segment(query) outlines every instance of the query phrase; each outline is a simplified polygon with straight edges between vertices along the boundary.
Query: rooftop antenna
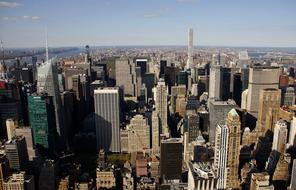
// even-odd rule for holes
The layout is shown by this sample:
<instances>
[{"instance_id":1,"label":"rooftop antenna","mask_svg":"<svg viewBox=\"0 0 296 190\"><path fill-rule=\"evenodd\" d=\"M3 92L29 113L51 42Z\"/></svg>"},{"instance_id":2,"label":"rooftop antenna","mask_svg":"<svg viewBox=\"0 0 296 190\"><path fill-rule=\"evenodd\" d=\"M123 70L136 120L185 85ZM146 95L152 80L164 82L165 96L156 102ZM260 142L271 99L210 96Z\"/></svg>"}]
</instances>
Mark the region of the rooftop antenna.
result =
<instances>
[{"instance_id":1,"label":"rooftop antenna","mask_svg":"<svg viewBox=\"0 0 296 190\"><path fill-rule=\"evenodd\" d=\"M48 41L47 37L48 39L47 32L47 26L45 29L46 45L46 60L47 64L49 60L48 49Z\"/></svg>"}]
</instances>

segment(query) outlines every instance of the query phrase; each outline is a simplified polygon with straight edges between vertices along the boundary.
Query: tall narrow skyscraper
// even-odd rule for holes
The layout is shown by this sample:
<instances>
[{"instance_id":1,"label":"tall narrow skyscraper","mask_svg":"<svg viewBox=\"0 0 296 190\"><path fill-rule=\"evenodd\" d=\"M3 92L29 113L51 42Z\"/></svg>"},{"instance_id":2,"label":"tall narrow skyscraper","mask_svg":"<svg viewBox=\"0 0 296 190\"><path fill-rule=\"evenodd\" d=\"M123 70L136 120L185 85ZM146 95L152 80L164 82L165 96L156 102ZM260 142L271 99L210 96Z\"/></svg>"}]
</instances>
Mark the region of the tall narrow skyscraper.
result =
<instances>
[{"instance_id":1,"label":"tall narrow skyscraper","mask_svg":"<svg viewBox=\"0 0 296 190\"><path fill-rule=\"evenodd\" d=\"M155 97L156 112L157 112L160 119L161 129L161 134L165 134L166 135L168 134L167 117L167 102L168 90L163 79L160 79L155 89L155 94L154 99Z\"/></svg>"},{"instance_id":2,"label":"tall narrow skyscraper","mask_svg":"<svg viewBox=\"0 0 296 190\"><path fill-rule=\"evenodd\" d=\"M120 89L117 87L109 88L99 88L94 90L95 112L96 132L97 140L97 144L98 150L103 149L107 152L120 152L120 102L121 98Z\"/></svg>"},{"instance_id":3,"label":"tall narrow skyscraper","mask_svg":"<svg viewBox=\"0 0 296 190\"><path fill-rule=\"evenodd\" d=\"M285 153L287 140L288 131L287 129L287 125L284 121L280 120L275 124L274 133L273 141L272 150L275 150L279 152L283 155Z\"/></svg>"},{"instance_id":4,"label":"tall narrow skyscraper","mask_svg":"<svg viewBox=\"0 0 296 190\"><path fill-rule=\"evenodd\" d=\"M191 69L193 65L193 29L191 28L189 28L188 33L188 57L185 69Z\"/></svg>"}]
</instances>

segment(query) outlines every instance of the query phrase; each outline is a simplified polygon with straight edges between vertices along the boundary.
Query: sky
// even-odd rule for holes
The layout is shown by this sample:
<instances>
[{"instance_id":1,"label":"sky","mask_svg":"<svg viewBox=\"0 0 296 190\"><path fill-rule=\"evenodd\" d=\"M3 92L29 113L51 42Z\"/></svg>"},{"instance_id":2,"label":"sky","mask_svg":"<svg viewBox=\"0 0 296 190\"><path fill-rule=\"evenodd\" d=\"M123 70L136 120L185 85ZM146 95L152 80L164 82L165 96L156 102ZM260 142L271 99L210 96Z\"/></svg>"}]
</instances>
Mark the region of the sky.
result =
<instances>
[{"instance_id":1,"label":"sky","mask_svg":"<svg viewBox=\"0 0 296 190\"><path fill-rule=\"evenodd\" d=\"M283 47L296 47L296 0L290 0L8 0L0 1L0 37L5 47L43 47L45 43L45 31L47 27L49 47L64 46L83 46L87 44L91 46L150 45L187 45L187 32L189 27L194 28L194 45L199 46L242 46Z\"/></svg>"}]
</instances>

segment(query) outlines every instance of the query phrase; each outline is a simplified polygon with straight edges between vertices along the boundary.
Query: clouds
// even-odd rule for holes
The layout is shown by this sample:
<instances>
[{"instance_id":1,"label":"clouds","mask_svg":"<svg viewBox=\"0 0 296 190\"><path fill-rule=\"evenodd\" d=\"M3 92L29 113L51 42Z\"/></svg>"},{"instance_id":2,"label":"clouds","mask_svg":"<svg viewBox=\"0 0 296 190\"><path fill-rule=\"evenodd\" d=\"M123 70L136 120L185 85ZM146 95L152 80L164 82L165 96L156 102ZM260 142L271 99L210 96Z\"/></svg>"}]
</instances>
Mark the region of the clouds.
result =
<instances>
[{"instance_id":1,"label":"clouds","mask_svg":"<svg viewBox=\"0 0 296 190\"><path fill-rule=\"evenodd\" d=\"M19 17L9 16L5 16L0 18L2 21L10 21L25 20L38 20L41 18L38 16L30 16L24 15L26 16Z\"/></svg>"},{"instance_id":2,"label":"clouds","mask_svg":"<svg viewBox=\"0 0 296 190\"><path fill-rule=\"evenodd\" d=\"M14 2L12 2L0 1L0 8L14 8L20 6L21 4Z\"/></svg>"}]
</instances>

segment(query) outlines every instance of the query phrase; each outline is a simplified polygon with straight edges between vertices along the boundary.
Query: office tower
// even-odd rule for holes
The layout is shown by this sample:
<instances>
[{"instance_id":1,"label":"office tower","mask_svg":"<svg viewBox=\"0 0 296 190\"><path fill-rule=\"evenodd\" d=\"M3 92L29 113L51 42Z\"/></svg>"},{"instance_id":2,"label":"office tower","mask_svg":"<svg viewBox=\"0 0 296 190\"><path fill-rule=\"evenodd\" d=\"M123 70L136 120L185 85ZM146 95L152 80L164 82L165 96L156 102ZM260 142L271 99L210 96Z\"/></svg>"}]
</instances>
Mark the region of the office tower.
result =
<instances>
[{"instance_id":1,"label":"office tower","mask_svg":"<svg viewBox=\"0 0 296 190\"><path fill-rule=\"evenodd\" d=\"M281 99L281 93L279 89L269 88L268 89L264 89L260 90L258 106L258 118L257 123L256 130L260 132L265 133L268 129L273 131L273 128L275 123L278 119L279 115L279 111Z\"/></svg>"},{"instance_id":2,"label":"office tower","mask_svg":"<svg viewBox=\"0 0 296 190\"><path fill-rule=\"evenodd\" d=\"M140 90L139 101L139 102L143 107L147 102L148 104L147 89L145 83L143 84L142 85L142 86Z\"/></svg>"},{"instance_id":3,"label":"office tower","mask_svg":"<svg viewBox=\"0 0 296 190\"><path fill-rule=\"evenodd\" d=\"M141 72L141 76L147 72L148 71L147 66L147 59L136 59L136 66L139 67L140 67Z\"/></svg>"},{"instance_id":4,"label":"office tower","mask_svg":"<svg viewBox=\"0 0 296 190\"><path fill-rule=\"evenodd\" d=\"M71 90L73 88L73 84L72 77L74 75L88 75L88 69L86 68L82 68L74 66L69 67L71 68L65 68L64 74L65 78L65 90Z\"/></svg>"},{"instance_id":5,"label":"office tower","mask_svg":"<svg viewBox=\"0 0 296 190\"><path fill-rule=\"evenodd\" d=\"M287 125L284 121L280 120L275 124L274 133L272 148L272 150L275 150L279 152L283 155L285 152L286 148L287 136L288 134Z\"/></svg>"},{"instance_id":6,"label":"office tower","mask_svg":"<svg viewBox=\"0 0 296 190\"><path fill-rule=\"evenodd\" d=\"M95 119L96 126L97 144L98 150L103 149L107 152L120 152L120 124L121 100L122 96L118 87L111 88L105 87L107 88L99 88L94 91L95 113L96 114Z\"/></svg>"},{"instance_id":7,"label":"office tower","mask_svg":"<svg viewBox=\"0 0 296 190\"><path fill-rule=\"evenodd\" d=\"M61 108L61 100L59 92L58 79L57 67L55 63L53 63L53 60L47 60L46 62L40 65L37 69L37 92L38 94L43 93L47 93L48 96L52 96L52 100L54 108L54 114L56 126L57 138L58 143L60 148L64 146L63 140L64 142L63 125L63 116Z\"/></svg>"},{"instance_id":8,"label":"office tower","mask_svg":"<svg viewBox=\"0 0 296 190\"><path fill-rule=\"evenodd\" d=\"M158 154L159 153L160 145L160 123L159 119L158 114L156 111L152 111L152 149L154 154Z\"/></svg>"},{"instance_id":9,"label":"office tower","mask_svg":"<svg viewBox=\"0 0 296 190\"><path fill-rule=\"evenodd\" d=\"M248 96L248 89L247 89L243 91L241 95L241 109L246 110L247 109L248 99L247 100Z\"/></svg>"},{"instance_id":10,"label":"office tower","mask_svg":"<svg viewBox=\"0 0 296 190\"><path fill-rule=\"evenodd\" d=\"M249 112L256 117L258 116L258 110L259 100L260 90L272 88L274 88L278 89L279 82L280 68L278 67L268 67L258 66L254 66L250 68L249 75L249 79L247 105L247 111Z\"/></svg>"},{"instance_id":11,"label":"office tower","mask_svg":"<svg viewBox=\"0 0 296 190\"><path fill-rule=\"evenodd\" d=\"M191 69L193 66L193 29L191 28L189 28L188 33L188 56L186 65L185 69Z\"/></svg>"},{"instance_id":12,"label":"office tower","mask_svg":"<svg viewBox=\"0 0 296 190\"><path fill-rule=\"evenodd\" d=\"M242 88L243 91L247 89L248 89L249 79L249 69L248 67L246 68L241 68L241 72L240 70L241 74Z\"/></svg>"},{"instance_id":13,"label":"office tower","mask_svg":"<svg viewBox=\"0 0 296 190\"><path fill-rule=\"evenodd\" d=\"M227 174L226 180L227 178L226 187L229 188L239 188L240 185L238 175L239 165L240 145L241 138L241 134L240 130L241 126L240 118L238 114L235 109L232 109L228 114L226 121L226 124L229 130L228 142L227 149L227 169L226 176Z\"/></svg>"},{"instance_id":14,"label":"office tower","mask_svg":"<svg viewBox=\"0 0 296 190\"><path fill-rule=\"evenodd\" d=\"M236 103L237 105L241 105L242 92L242 88L241 73L235 73L233 76L233 89L232 98Z\"/></svg>"},{"instance_id":15,"label":"office tower","mask_svg":"<svg viewBox=\"0 0 296 190\"><path fill-rule=\"evenodd\" d=\"M224 68L224 66L221 70L221 74L220 78L221 76L220 82L220 98L222 101L226 101L231 98L230 91L230 85L231 73L231 69L229 68ZM219 85L219 83L217 84L214 85Z\"/></svg>"},{"instance_id":16,"label":"office tower","mask_svg":"<svg viewBox=\"0 0 296 190\"><path fill-rule=\"evenodd\" d=\"M17 81L22 81L26 82L33 83L33 72L31 68L25 67L16 67L18 68L14 68L14 71L13 69L12 74Z\"/></svg>"},{"instance_id":17,"label":"office tower","mask_svg":"<svg viewBox=\"0 0 296 190\"><path fill-rule=\"evenodd\" d=\"M185 96L181 95L178 95L176 99L176 107L175 112L177 113L183 118L185 117L186 111L187 100Z\"/></svg>"},{"instance_id":18,"label":"office tower","mask_svg":"<svg viewBox=\"0 0 296 190\"><path fill-rule=\"evenodd\" d=\"M289 72L289 76L293 78L295 77L295 71L294 67L290 67Z\"/></svg>"},{"instance_id":19,"label":"office tower","mask_svg":"<svg viewBox=\"0 0 296 190\"><path fill-rule=\"evenodd\" d=\"M12 119L8 119L7 118L6 123L7 139L10 140L15 136L15 128L17 127L17 123Z\"/></svg>"},{"instance_id":20,"label":"office tower","mask_svg":"<svg viewBox=\"0 0 296 190\"><path fill-rule=\"evenodd\" d=\"M160 119L160 124L161 134L163 134L167 135L169 132L168 133L167 116L167 100L168 92L167 87L163 79L160 79L155 88L155 92L154 101L155 99L156 112L157 112Z\"/></svg>"},{"instance_id":21,"label":"office tower","mask_svg":"<svg viewBox=\"0 0 296 190\"><path fill-rule=\"evenodd\" d=\"M46 159L42 164L40 168L39 183L39 189L46 190L51 190L56 189L56 180L58 172L58 163L53 160Z\"/></svg>"},{"instance_id":22,"label":"office tower","mask_svg":"<svg viewBox=\"0 0 296 190\"><path fill-rule=\"evenodd\" d=\"M246 68L249 64L249 59L248 52L246 51L240 51L239 54L239 66L242 68Z\"/></svg>"},{"instance_id":23,"label":"office tower","mask_svg":"<svg viewBox=\"0 0 296 190\"><path fill-rule=\"evenodd\" d=\"M289 146L293 146L295 144L296 128L296 118L294 115L293 118L291 121L289 132L289 136L288 143Z\"/></svg>"},{"instance_id":24,"label":"office tower","mask_svg":"<svg viewBox=\"0 0 296 190\"><path fill-rule=\"evenodd\" d=\"M182 139L171 138L170 139L164 140L161 141L160 156L160 177L164 180L168 180L181 179L182 167L182 154L183 150Z\"/></svg>"},{"instance_id":25,"label":"office tower","mask_svg":"<svg viewBox=\"0 0 296 190\"><path fill-rule=\"evenodd\" d=\"M26 175L27 174L23 171L18 173L13 173L4 183L4 189L7 190L35 190L35 185L34 176Z\"/></svg>"},{"instance_id":26,"label":"office tower","mask_svg":"<svg viewBox=\"0 0 296 190\"><path fill-rule=\"evenodd\" d=\"M279 87L280 89L284 89L288 87L289 83L289 76L288 75L283 73L284 74L280 74L279 79Z\"/></svg>"},{"instance_id":27,"label":"office tower","mask_svg":"<svg viewBox=\"0 0 296 190\"><path fill-rule=\"evenodd\" d=\"M17 127L15 130L15 135L18 136L24 136L26 141L27 149L30 162L31 161L35 158L36 155L35 150L33 146L33 141L32 128L30 127Z\"/></svg>"},{"instance_id":28,"label":"office tower","mask_svg":"<svg viewBox=\"0 0 296 190\"><path fill-rule=\"evenodd\" d=\"M187 86L188 82L188 75L187 71L180 71L177 75L177 81L178 87L179 85L183 85Z\"/></svg>"},{"instance_id":29,"label":"office tower","mask_svg":"<svg viewBox=\"0 0 296 190\"><path fill-rule=\"evenodd\" d=\"M145 73L142 77L142 84L146 84L145 85L147 89L147 96L148 98L152 98L153 96L152 90L155 84L155 73Z\"/></svg>"},{"instance_id":30,"label":"office tower","mask_svg":"<svg viewBox=\"0 0 296 190\"><path fill-rule=\"evenodd\" d=\"M210 125L208 133L209 131L209 142L214 143L215 139L215 134L216 126L219 124L224 123L226 116L227 118L228 113L231 109L236 107L236 106L235 102L231 101L220 101L210 100L209 103L209 117Z\"/></svg>"},{"instance_id":31,"label":"office tower","mask_svg":"<svg viewBox=\"0 0 296 190\"><path fill-rule=\"evenodd\" d=\"M15 136L15 137L5 143L5 152L9 161L10 168L20 171L21 170L25 170L27 169L28 159L28 155L26 143L25 138L22 136Z\"/></svg>"},{"instance_id":32,"label":"office tower","mask_svg":"<svg viewBox=\"0 0 296 190\"><path fill-rule=\"evenodd\" d=\"M165 70L167 66L167 60L160 60L160 69L159 78L163 78L165 73Z\"/></svg>"},{"instance_id":33,"label":"office tower","mask_svg":"<svg viewBox=\"0 0 296 190\"><path fill-rule=\"evenodd\" d=\"M293 162L292 170L291 175L291 180L289 181L291 181L290 185L290 189L292 190L296 189L296 159L294 159Z\"/></svg>"},{"instance_id":34,"label":"office tower","mask_svg":"<svg viewBox=\"0 0 296 190\"><path fill-rule=\"evenodd\" d=\"M139 152L144 151L148 149L150 149L150 130L147 119L141 115L135 115L131 120L129 125L127 125L127 129L129 130L128 141L128 152L130 153L135 152Z\"/></svg>"},{"instance_id":35,"label":"office tower","mask_svg":"<svg viewBox=\"0 0 296 190\"><path fill-rule=\"evenodd\" d=\"M295 103L295 95L294 88L292 87L288 87L286 90L285 94L284 95L284 100L283 105L290 106L294 105Z\"/></svg>"},{"instance_id":36,"label":"office tower","mask_svg":"<svg viewBox=\"0 0 296 190\"><path fill-rule=\"evenodd\" d=\"M228 158L228 146L229 130L227 126L225 125L217 125L216 129L215 138L215 143L214 162L214 169L218 176L217 189L225 189L227 184L226 185L227 179L226 181L227 171L227 159L225 158Z\"/></svg>"},{"instance_id":37,"label":"office tower","mask_svg":"<svg viewBox=\"0 0 296 190\"><path fill-rule=\"evenodd\" d=\"M210 76L209 93L209 98L211 99L220 100L220 96L221 92L220 93L221 87L221 66L212 65L210 69Z\"/></svg>"},{"instance_id":38,"label":"office tower","mask_svg":"<svg viewBox=\"0 0 296 190\"><path fill-rule=\"evenodd\" d=\"M195 163L189 162L188 165L188 170L189 168L188 175L188 189L193 190L197 189L216 190L217 188L217 183L218 177L215 173L211 163L209 162L199 162Z\"/></svg>"},{"instance_id":39,"label":"office tower","mask_svg":"<svg viewBox=\"0 0 296 190\"><path fill-rule=\"evenodd\" d=\"M132 63L129 59L119 58L121 59L116 59L115 63L116 77L116 86L118 86L122 88L125 96L127 95L132 96L138 96L137 92L138 82L135 65L136 64Z\"/></svg>"},{"instance_id":40,"label":"office tower","mask_svg":"<svg viewBox=\"0 0 296 190\"><path fill-rule=\"evenodd\" d=\"M0 154L0 189L2 190L4 189L3 184L5 179L9 176L10 172L9 160L8 160L6 155L4 154Z\"/></svg>"},{"instance_id":41,"label":"office tower","mask_svg":"<svg viewBox=\"0 0 296 190\"><path fill-rule=\"evenodd\" d=\"M251 181L250 190L273 190L274 188L274 186L272 185L270 185L270 179L269 179L270 177L268 173L266 172L262 172L260 173L252 173L251 177Z\"/></svg>"},{"instance_id":42,"label":"office tower","mask_svg":"<svg viewBox=\"0 0 296 190\"><path fill-rule=\"evenodd\" d=\"M186 126L188 134L188 142L191 143L193 141L195 141L199 134L200 129L199 128L199 115L196 113L190 113L186 114L186 120L185 118L186 124Z\"/></svg>"},{"instance_id":43,"label":"office tower","mask_svg":"<svg viewBox=\"0 0 296 190\"><path fill-rule=\"evenodd\" d=\"M34 147L43 149L43 148L47 149L51 152L55 152L55 140L56 126L54 110L53 100L51 96L43 95L37 96L39 95L33 95L28 97L28 105L30 122L32 129L33 133L33 137Z\"/></svg>"}]
</instances>

